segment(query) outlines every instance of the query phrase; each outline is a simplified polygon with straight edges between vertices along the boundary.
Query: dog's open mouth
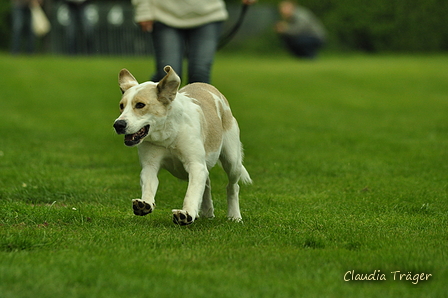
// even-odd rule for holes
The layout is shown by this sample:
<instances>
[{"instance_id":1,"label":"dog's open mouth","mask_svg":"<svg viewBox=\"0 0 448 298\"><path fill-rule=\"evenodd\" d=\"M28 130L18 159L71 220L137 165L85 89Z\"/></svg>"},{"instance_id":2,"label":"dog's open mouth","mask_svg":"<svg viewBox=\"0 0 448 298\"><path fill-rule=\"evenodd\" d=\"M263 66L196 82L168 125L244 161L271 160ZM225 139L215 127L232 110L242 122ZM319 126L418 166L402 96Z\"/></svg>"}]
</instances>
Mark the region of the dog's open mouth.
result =
<instances>
[{"instance_id":1,"label":"dog's open mouth","mask_svg":"<svg viewBox=\"0 0 448 298\"><path fill-rule=\"evenodd\" d=\"M125 145L130 146L134 146L140 143L142 139L146 137L148 134L150 125L146 125L134 134L126 134L124 140Z\"/></svg>"}]
</instances>

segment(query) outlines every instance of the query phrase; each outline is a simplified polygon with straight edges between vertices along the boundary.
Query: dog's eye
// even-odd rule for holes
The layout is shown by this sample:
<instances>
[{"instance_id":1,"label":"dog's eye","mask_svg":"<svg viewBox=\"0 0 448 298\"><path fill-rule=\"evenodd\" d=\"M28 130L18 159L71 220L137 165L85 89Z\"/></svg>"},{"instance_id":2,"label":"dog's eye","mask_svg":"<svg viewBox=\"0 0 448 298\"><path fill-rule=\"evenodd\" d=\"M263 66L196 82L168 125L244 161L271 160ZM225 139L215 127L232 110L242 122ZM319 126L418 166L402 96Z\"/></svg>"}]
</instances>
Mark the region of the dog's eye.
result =
<instances>
[{"instance_id":1,"label":"dog's eye","mask_svg":"<svg viewBox=\"0 0 448 298\"><path fill-rule=\"evenodd\" d=\"M121 111L122 110L124 109L124 105L122 104L119 105Z\"/></svg>"},{"instance_id":2,"label":"dog's eye","mask_svg":"<svg viewBox=\"0 0 448 298\"><path fill-rule=\"evenodd\" d=\"M137 109L141 109L145 107L145 104L140 102L138 102L137 104L136 102L135 108Z\"/></svg>"}]
</instances>

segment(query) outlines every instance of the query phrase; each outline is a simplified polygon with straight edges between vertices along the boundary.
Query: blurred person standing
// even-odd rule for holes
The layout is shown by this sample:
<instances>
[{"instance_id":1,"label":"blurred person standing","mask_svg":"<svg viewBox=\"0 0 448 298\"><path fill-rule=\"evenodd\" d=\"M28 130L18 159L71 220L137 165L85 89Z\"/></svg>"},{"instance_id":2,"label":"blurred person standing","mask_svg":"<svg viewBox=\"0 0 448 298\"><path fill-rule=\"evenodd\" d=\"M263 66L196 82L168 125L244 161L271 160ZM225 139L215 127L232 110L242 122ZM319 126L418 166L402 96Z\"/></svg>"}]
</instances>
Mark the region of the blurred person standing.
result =
<instances>
[{"instance_id":1,"label":"blurred person standing","mask_svg":"<svg viewBox=\"0 0 448 298\"><path fill-rule=\"evenodd\" d=\"M31 54L35 52L36 37L32 27L32 18L30 6L36 2L40 4L41 1L31 0L11 0L12 15L12 39L11 50L12 54L19 54L22 49L22 42L24 42L25 46L24 48L27 53Z\"/></svg>"},{"instance_id":2,"label":"blurred person standing","mask_svg":"<svg viewBox=\"0 0 448 298\"><path fill-rule=\"evenodd\" d=\"M165 76L164 66L169 65L182 77L182 67L184 55L188 61L188 83L199 82L210 83L211 69L222 29L223 22L229 17L223 0L131 0L135 7L135 20L144 32L152 32L152 37L155 53L156 71L151 80L158 82ZM258 0L242 0L243 4L250 5Z\"/></svg>"},{"instance_id":3,"label":"blurred person standing","mask_svg":"<svg viewBox=\"0 0 448 298\"><path fill-rule=\"evenodd\" d=\"M88 54L92 54L94 49L93 48L93 25L89 21L87 15L87 7L89 0L64 0L68 8L70 21L67 27L67 52L71 55L76 55L81 53ZM82 39L77 38L82 36Z\"/></svg>"},{"instance_id":4,"label":"blurred person standing","mask_svg":"<svg viewBox=\"0 0 448 298\"><path fill-rule=\"evenodd\" d=\"M311 59L316 57L317 53L324 45L326 36L326 32L323 25L311 11L299 5L294 1L281 1L279 5L279 11L283 21L277 22L275 29L282 39L289 51L294 55L298 57Z\"/></svg>"}]
</instances>

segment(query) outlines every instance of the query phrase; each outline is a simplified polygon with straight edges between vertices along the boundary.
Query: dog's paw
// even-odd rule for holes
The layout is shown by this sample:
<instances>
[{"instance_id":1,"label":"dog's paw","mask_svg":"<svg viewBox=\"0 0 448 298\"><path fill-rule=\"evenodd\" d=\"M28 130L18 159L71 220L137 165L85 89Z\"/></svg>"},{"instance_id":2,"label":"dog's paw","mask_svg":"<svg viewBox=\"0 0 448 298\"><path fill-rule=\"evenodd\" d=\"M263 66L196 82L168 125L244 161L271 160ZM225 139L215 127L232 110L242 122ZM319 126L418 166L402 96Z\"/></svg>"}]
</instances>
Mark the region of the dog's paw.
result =
<instances>
[{"instance_id":1,"label":"dog's paw","mask_svg":"<svg viewBox=\"0 0 448 298\"><path fill-rule=\"evenodd\" d=\"M133 210L135 215L142 216L146 215L153 212L152 211L155 209L155 203L150 204L144 201L137 199L136 199L132 201L133 203Z\"/></svg>"},{"instance_id":2,"label":"dog's paw","mask_svg":"<svg viewBox=\"0 0 448 298\"><path fill-rule=\"evenodd\" d=\"M173 221L175 224L182 225L188 225L194 222L194 218L188 214L189 213L183 210L172 210L173 214Z\"/></svg>"},{"instance_id":3,"label":"dog's paw","mask_svg":"<svg viewBox=\"0 0 448 298\"><path fill-rule=\"evenodd\" d=\"M243 223L243 221L241 217L228 217L228 220L231 221L239 223Z\"/></svg>"}]
</instances>

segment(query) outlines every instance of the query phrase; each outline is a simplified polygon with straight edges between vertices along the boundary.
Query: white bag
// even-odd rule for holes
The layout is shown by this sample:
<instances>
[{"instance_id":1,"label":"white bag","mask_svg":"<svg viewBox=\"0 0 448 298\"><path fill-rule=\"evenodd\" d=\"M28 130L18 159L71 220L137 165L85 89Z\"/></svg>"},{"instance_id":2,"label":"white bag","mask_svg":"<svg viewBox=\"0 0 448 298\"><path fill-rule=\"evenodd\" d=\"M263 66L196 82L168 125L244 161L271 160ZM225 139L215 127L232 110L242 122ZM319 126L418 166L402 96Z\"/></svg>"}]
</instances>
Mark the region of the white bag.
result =
<instances>
[{"instance_id":1,"label":"white bag","mask_svg":"<svg viewBox=\"0 0 448 298\"><path fill-rule=\"evenodd\" d=\"M43 10L40 5L36 2L33 2L30 6L32 18L32 27L33 31L37 36L41 37L45 35L50 31L51 27L51 25Z\"/></svg>"}]
</instances>

